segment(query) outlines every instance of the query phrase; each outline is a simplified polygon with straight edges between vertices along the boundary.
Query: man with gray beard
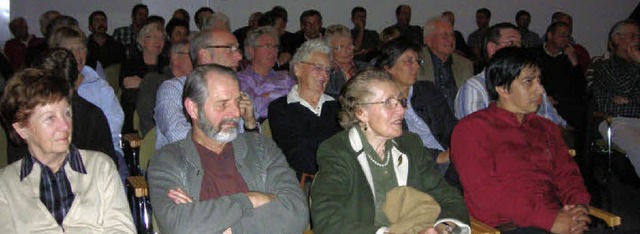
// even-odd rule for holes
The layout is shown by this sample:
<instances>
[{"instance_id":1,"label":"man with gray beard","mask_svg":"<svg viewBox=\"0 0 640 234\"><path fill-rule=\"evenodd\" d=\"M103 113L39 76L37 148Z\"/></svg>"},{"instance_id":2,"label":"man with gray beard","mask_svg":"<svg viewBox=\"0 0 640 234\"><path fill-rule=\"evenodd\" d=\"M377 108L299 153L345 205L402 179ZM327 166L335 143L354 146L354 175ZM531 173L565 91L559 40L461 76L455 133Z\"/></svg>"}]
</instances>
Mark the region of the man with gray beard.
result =
<instances>
[{"instance_id":1,"label":"man with gray beard","mask_svg":"<svg viewBox=\"0 0 640 234\"><path fill-rule=\"evenodd\" d=\"M183 103L187 114L191 121L191 129L185 139L168 145L156 152L150 161L147 173L153 210L161 233L301 233L308 225L308 210L305 198L297 182L294 171L290 169L281 151L274 142L254 132L238 133L240 116L244 116L244 121L255 122L252 105L248 97L240 92L239 83L233 70L219 65L200 65L189 75L184 86Z\"/></svg>"}]
</instances>

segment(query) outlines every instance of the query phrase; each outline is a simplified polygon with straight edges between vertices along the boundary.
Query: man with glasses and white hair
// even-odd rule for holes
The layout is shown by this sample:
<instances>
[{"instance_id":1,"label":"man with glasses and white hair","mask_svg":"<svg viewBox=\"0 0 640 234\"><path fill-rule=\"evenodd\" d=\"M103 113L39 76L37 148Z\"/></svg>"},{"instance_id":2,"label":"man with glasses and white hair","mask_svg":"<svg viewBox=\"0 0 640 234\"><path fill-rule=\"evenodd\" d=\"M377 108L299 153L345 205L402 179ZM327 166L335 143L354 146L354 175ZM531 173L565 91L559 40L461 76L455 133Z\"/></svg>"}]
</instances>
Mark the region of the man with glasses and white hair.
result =
<instances>
[{"instance_id":1,"label":"man with glasses and white hair","mask_svg":"<svg viewBox=\"0 0 640 234\"><path fill-rule=\"evenodd\" d=\"M247 96L241 93L235 71L216 64L197 66L185 82L183 97L185 109L191 121L192 128L187 137L180 141L168 145L155 153L149 163L148 176L151 200L160 231L164 233L301 233L308 226L308 210L304 195L295 178L294 173L289 167L281 151L274 142L255 133L239 133L240 119L243 113L252 112L251 104Z\"/></svg>"},{"instance_id":2,"label":"man with glasses and white hair","mask_svg":"<svg viewBox=\"0 0 640 234\"><path fill-rule=\"evenodd\" d=\"M269 103L278 98L286 95L296 82L290 77L286 71L274 71L273 67L276 63L279 45L279 37L275 30L270 26L262 26L248 31L244 42L245 56L250 63L246 68L238 73L238 77L241 90L249 96L253 102L257 112L257 118L259 122L263 122L268 116L268 107Z\"/></svg>"},{"instance_id":3,"label":"man with glasses and white hair","mask_svg":"<svg viewBox=\"0 0 640 234\"><path fill-rule=\"evenodd\" d=\"M187 76L177 78L165 81L158 90L154 112L154 117L156 121L157 136L155 149L159 149L165 145L182 139L186 137L188 132L191 128L186 117L183 113L182 93ZM237 40L230 32L222 30L204 30L197 33L191 41L190 55L194 65L213 64L221 65L236 70L242 57L238 48L239 46ZM248 111L243 114L244 126L247 130L256 129L256 122L253 115L253 111Z\"/></svg>"},{"instance_id":4,"label":"man with glasses and white hair","mask_svg":"<svg viewBox=\"0 0 640 234\"><path fill-rule=\"evenodd\" d=\"M633 20L623 20L615 24L610 31L608 48L613 57L594 65L594 79L592 88L596 104L596 110L604 113L609 116L613 117L610 124L612 132L612 140L614 144L626 151L628 157L635 168L636 174L640 176L640 56L640 24ZM600 133L606 137L607 127L607 122L603 121L599 127Z\"/></svg>"}]
</instances>

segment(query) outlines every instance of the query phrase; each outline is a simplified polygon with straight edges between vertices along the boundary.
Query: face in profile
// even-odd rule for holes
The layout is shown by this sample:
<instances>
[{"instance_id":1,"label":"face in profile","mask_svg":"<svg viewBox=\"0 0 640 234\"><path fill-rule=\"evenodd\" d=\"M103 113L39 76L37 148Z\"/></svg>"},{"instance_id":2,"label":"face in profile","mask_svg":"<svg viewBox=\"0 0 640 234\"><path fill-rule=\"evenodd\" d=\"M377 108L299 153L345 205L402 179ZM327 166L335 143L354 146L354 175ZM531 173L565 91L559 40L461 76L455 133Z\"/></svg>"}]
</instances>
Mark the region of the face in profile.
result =
<instances>
[{"instance_id":1,"label":"face in profile","mask_svg":"<svg viewBox=\"0 0 640 234\"><path fill-rule=\"evenodd\" d=\"M368 136L379 138L390 139L398 137L402 134L402 122L405 110L403 102L406 104L406 100L401 93L397 85L392 82L373 81L368 87L371 94L369 98L359 105L360 111L356 111L356 117L362 122L367 123L369 129L366 134L371 134Z\"/></svg>"}]
</instances>

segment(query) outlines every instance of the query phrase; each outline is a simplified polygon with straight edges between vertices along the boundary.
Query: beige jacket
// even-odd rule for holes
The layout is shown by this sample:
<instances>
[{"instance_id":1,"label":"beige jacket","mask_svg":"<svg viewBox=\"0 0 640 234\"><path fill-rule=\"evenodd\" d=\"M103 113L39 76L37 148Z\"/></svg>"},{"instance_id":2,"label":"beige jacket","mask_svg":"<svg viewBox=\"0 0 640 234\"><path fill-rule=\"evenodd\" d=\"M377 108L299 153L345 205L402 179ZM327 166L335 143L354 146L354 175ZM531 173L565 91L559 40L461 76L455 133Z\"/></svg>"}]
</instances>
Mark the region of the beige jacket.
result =
<instances>
[{"instance_id":1,"label":"beige jacket","mask_svg":"<svg viewBox=\"0 0 640 234\"><path fill-rule=\"evenodd\" d=\"M88 174L82 174L72 170L68 163L64 167L73 191L76 196L69 212L63 220L63 225L59 226L54 218L41 201L39 197L39 188L41 169L38 163L34 163L32 172L21 182L19 178L22 159L0 170L0 233L135 233L135 229L123 186L113 161L107 156L101 153L93 151L79 150L86 170Z\"/></svg>"}]
</instances>

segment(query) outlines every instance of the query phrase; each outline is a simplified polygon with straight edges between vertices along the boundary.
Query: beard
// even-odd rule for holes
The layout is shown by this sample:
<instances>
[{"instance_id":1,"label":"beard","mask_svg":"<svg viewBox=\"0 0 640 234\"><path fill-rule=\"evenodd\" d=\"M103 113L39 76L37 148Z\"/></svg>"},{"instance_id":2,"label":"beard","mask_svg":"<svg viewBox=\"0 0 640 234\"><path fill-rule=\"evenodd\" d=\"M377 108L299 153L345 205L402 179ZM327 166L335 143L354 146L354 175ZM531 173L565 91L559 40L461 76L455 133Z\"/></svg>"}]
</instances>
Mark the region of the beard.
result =
<instances>
[{"instance_id":1,"label":"beard","mask_svg":"<svg viewBox=\"0 0 640 234\"><path fill-rule=\"evenodd\" d=\"M238 130L239 118L225 118L218 124L217 128L213 126L210 121L207 120L202 112L199 112L198 126L205 134L209 138L214 140L218 142L227 143L232 141L236 138L238 134ZM223 130L222 126L229 123L233 123L233 127L230 127Z\"/></svg>"}]
</instances>

